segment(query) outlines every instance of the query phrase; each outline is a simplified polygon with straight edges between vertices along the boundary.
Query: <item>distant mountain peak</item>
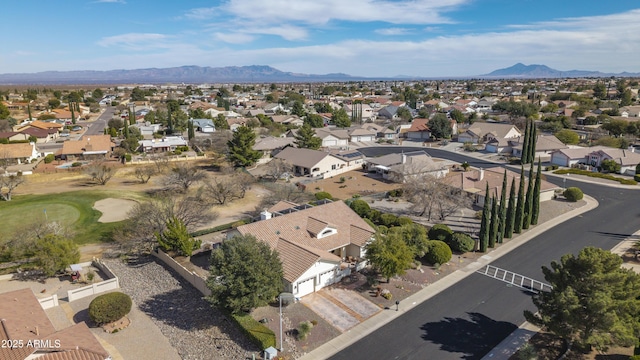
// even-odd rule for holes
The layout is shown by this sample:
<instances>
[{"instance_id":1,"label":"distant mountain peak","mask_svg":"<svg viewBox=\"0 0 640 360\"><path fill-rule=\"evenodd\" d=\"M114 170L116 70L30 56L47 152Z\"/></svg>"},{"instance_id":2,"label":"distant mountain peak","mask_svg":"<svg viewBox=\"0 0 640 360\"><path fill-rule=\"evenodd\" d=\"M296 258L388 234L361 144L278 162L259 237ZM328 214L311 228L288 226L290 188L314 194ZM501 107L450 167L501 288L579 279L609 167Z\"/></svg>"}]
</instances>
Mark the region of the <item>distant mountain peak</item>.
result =
<instances>
[{"instance_id":1,"label":"distant mountain peak","mask_svg":"<svg viewBox=\"0 0 640 360\"><path fill-rule=\"evenodd\" d=\"M482 75L480 77L501 78L564 78L587 77L625 76L637 76L637 74L624 72L619 74L603 73L598 71L578 70L561 71L548 67L547 65L537 64L526 65L522 63L517 63L511 67L495 70L488 74Z\"/></svg>"}]
</instances>

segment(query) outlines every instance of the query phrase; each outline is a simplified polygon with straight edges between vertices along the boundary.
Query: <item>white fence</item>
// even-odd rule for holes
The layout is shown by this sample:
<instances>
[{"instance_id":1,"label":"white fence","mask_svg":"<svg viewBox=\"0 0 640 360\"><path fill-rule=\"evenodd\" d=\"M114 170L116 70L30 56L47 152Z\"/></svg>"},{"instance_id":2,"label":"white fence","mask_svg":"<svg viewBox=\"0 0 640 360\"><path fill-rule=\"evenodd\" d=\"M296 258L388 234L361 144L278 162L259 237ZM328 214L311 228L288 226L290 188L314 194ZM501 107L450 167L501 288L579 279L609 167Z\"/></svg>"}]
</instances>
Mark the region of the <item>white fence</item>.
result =
<instances>
[{"instance_id":1,"label":"white fence","mask_svg":"<svg viewBox=\"0 0 640 360\"><path fill-rule=\"evenodd\" d=\"M97 283L76 289L70 290L67 292L68 298L67 300L70 302L89 296L112 290L119 288L119 281L117 276L104 264L98 259L94 259L92 264L103 272L110 279Z\"/></svg>"},{"instance_id":2,"label":"white fence","mask_svg":"<svg viewBox=\"0 0 640 360\"><path fill-rule=\"evenodd\" d=\"M187 269L161 250L157 248L157 252L153 252L152 254L174 270L184 279L192 285L205 296L210 296L212 291L207 287L206 280L200 277L198 274Z\"/></svg>"},{"instance_id":3,"label":"white fence","mask_svg":"<svg viewBox=\"0 0 640 360\"><path fill-rule=\"evenodd\" d=\"M55 294L51 296L46 298L38 299L39 302L41 306L44 310L54 307L59 306L58 298Z\"/></svg>"}]
</instances>

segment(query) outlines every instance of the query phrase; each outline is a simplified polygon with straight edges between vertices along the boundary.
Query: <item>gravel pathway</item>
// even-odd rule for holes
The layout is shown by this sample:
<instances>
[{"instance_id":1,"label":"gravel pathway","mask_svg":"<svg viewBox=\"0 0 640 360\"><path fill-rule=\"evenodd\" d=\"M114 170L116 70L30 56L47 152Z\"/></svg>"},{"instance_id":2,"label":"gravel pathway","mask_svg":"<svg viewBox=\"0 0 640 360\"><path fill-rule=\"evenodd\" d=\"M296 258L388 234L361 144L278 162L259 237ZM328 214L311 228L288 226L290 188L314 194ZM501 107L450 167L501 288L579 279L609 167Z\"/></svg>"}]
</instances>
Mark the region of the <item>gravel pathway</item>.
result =
<instances>
[{"instance_id":1,"label":"gravel pathway","mask_svg":"<svg viewBox=\"0 0 640 360\"><path fill-rule=\"evenodd\" d=\"M259 356L259 349L243 335L238 327L202 298L201 294L188 283L182 280L178 274L156 262L152 257L143 257L127 264L118 259L104 260L119 278L122 291L130 295L135 304L152 319L183 359L251 359L253 353Z\"/></svg>"}]
</instances>

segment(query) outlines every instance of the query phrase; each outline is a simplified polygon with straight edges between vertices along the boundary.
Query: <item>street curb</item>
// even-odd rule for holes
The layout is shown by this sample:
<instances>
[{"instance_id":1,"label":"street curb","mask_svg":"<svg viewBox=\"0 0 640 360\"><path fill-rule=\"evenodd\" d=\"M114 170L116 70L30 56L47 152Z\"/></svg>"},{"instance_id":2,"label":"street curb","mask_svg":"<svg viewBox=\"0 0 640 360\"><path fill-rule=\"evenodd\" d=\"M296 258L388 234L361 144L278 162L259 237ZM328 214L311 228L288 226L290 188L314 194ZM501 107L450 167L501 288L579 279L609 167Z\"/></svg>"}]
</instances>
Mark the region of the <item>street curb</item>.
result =
<instances>
[{"instance_id":1,"label":"street curb","mask_svg":"<svg viewBox=\"0 0 640 360\"><path fill-rule=\"evenodd\" d=\"M498 247L462 269L456 271L431 284L403 300L401 308L397 311L388 310L375 315L301 357L300 360L307 360L327 358L336 354L354 343L370 334L421 303L431 298L495 260L503 256L547 230L565 221L596 208L599 204L595 198L585 195L586 204L530 229Z\"/></svg>"}]
</instances>

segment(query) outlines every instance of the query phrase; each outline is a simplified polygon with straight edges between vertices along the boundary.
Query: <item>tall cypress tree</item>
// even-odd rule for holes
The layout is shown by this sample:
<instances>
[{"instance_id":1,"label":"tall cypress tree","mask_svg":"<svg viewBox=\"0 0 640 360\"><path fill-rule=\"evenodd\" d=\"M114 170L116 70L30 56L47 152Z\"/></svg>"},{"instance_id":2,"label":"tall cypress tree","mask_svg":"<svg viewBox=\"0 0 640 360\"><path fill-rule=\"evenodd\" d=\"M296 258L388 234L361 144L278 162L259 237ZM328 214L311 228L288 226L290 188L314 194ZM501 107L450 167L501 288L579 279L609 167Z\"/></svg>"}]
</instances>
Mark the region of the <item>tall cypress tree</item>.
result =
<instances>
[{"instance_id":1,"label":"tall cypress tree","mask_svg":"<svg viewBox=\"0 0 640 360\"><path fill-rule=\"evenodd\" d=\"M530 129L530 124L529 120L526 120L526 124L525 129L523 146L522 147L521 160L521 164L523 164L527 163L529 157Z\"/></svg>"},{"instance_id":2,"label":"tall cypress tree","mask_svg":"<svg viewBox=\"0 0 640 360\"><path fill-rule=\"evenodd\" d=\"M124 121L123 124L124 124L123 133L124 138L127 139L129 138L129 132L128 125L129 127L128 121Z\"/></svg>"},{"instance_id":3,"label":"tall cypress tree","mask_svg":"<svg viewBox=\"0 0 640 360\"><path fill-rule=\"evenodd\" d=\"M195 136L194 126L192 121L190 119L188 122L188 140L192 140Z\"/></svg>"},{"instance_id":4,"label":"tall cypress tree","mask_svg":"<svg viewBox=\"0 0 640 360\"><path fill-rule=\"evenodd\" d=\"M523 223L524 211L524 199L525 193L524 172L524 168L522 165L521 169L521 173L516 205L515 215L513 231L516 233L521 233Z\"/></svg>"},{"instance_id":5,"label":"tall cypress tree","mask_svg":"<svg viewBox=\"0 0 640 360\"><path fill-rule=\"evenodd\" d=\"M531 221L531 225L537 225L540 209L540 202L541 180L541 162L538 158L538 163L535 181L534 190L533 203Z\"/></svg>"},{"instance_id":6,"label":"tall cypress tree","mask_svg":"<svg viewBox=\"0 0 640 360\"><path fill-rule=\"evenodd\" d=\"M531 222L532 212L534 197L534 189L533 191L534 185L534 164L532 161L531 164L529 174L528 185L525 200L525 204L523 222L523 229L528 229Z\"/></svg>"},{"instance_id":7,"label":"tall cypress tree","mask_svg":"<svg viewBox=\"0 0 640 360\"><path fill-rule=\"evenodd\" d=\"M498 229L496 241L498 243L502 243L503 241L505 227L506 215L506 204L507 198L506 200L507 178L507 170L505 169L503 180L499 207L498 212L499 220L498 225Z\"/></svg>"},{"instance_id":8,"label":"tall cypress tree","mask_svg":"<svg viewBox=\"0 0 640 360\"><path fill-rule=\"evenodd\" d=\"M28 113L28 115L29 121L33 121L31 109L30 104L28 104L28 109L27 107Z\"/></svg>"},{"instance_id":9,"label":"tall cypress tree","mask_svg":"<svg viewBox=\"0 0 640 360\"><path fill-rule=\"evenodd\" d=\"M498 207L495 195L492 196L491 213L490 225L489 234L488 245L490 248L494 248L497 241L497 237L499 224Z\"/></svg>"},{"instance_id":10,"label":"tall cypress tree","mask_svg":"<svg viewBox=\"0 0 640 360\"><path fill-rule=\"evenodd\" d=\"M72 124L76 124L76 120L74 107L72 102L70 102L69 105L71 111L72 123Z\"/></svg>"},{"instance_id":11,"label":"tall cypress tree","mask_svg":"<svg viewBox=\"0 0 640 360\"><path fill-rule=\"evenodd\" d=\"M490 219L491 215L489 205L490 207L489 189L487 181L483 209L482 214L481 225L479 234L480 250L482 252L486 252L488 247L490 226Z\"/></svg>"},{"instance_id":12,"label":"tall cypress tree","mask_svg":"<svg viewBox=\"0 0 640 360\"><path fill-rule=\"evenodd\" d=\"M171 116L171 110L169 106L167 109L167 116L168 114L167 123L167 132L165 132L169 135L173 134L173 126Z\"/></svg>"},{"instance_id":13,"label":"tall cypress tree","mask_svg":"<svg viewBox=\"0 0 640 360\"><path fill-rule=\"evenodd\" d=\"M511 238L513 234L514 225L515 217L515 200L516 196L515 189L515 177L512 178L510 193L508 201L508 205L506 213L506 217L504 235L505 238Z\"/></svg>"},{"instance_id":14,"label":"tall cypress tree","mask_svg":"<svg viewBox=\"0 0 640 360\"><path fill-rule=\"evenodd\" d=\"M536 150L537 134L537 129L535 125L535 123L532 119L531 124L531 132L532 134L529 141L529 155L528 162L533 163L535 159Z\"/></svg>"}]
</instances>

